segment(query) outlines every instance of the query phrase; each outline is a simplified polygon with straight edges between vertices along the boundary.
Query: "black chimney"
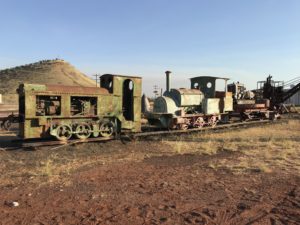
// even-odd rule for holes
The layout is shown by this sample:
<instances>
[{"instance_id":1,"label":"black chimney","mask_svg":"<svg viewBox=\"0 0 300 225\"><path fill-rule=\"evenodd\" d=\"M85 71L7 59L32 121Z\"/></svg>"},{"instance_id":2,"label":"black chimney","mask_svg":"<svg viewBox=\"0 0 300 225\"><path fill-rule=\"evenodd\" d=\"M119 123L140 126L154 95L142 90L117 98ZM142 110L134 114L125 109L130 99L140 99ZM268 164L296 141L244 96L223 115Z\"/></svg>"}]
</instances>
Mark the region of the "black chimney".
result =
<instances>
[{"instance_id":1,"label":"black chimney","mask_svg":"<svg viewBox=\"0 0 300 225\"><path fill-rule=\"evenodd\" d=\"M171 71L167 71L165 72L166 74L166 91L169 92L170 90L170 77Z\"/></svg>"}]
</instances>

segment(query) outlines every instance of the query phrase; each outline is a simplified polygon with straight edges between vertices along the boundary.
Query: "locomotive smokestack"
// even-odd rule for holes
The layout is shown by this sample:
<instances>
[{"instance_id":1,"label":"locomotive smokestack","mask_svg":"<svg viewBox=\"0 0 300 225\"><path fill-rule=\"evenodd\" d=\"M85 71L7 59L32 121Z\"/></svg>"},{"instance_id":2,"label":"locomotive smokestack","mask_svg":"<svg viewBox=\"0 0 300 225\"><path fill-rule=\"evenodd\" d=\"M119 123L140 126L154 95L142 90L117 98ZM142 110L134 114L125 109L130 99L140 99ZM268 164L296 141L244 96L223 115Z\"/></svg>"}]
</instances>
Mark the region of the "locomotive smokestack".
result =
<instances>
[{"instance_id":1,"label":"locomotive smokestack","mask_svg":"<svg viewBox=\"0 0 300 225\"><path fill-rule=\"evenodd\" d=\"M170 77L171 71L167 71L165 72L166 74L166 91L169 92L170 90Z\"/></svg>"}]
</instances>

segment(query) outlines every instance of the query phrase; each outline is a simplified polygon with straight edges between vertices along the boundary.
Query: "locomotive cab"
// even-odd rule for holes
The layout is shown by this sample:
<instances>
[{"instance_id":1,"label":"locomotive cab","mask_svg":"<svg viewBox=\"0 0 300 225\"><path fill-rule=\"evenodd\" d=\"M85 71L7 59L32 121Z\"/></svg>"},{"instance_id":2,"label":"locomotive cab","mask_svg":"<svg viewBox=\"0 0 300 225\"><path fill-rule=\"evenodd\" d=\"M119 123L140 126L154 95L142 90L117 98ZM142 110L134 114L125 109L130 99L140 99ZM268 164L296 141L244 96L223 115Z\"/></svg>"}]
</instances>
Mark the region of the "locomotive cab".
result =
<instances>
[{"instance_id":1,"label":"locomotive cab","mask_svg":"<svg viewBox=\"0 0 300 225\"><path fill-rule=\"evenodd\" d=\"M227 91L227 82L229 78L216 77L210 76L198 76L200 77L195 77L190 79L191 81L191 89L199 89L204 95L203 107L204 113L208 114L215 113L215 114L222 113L226 113L232 111L233 109L232 93ZM217 91L217 80L225 81L224 82L224 91Z\"/></svg>"},{"instance_id":2,"label":"locomotive cab","mask_svg":"<svg viewBox=\"0 0 300 225\"><path fill-rule=\"evenodd\" d=\"M105 89L109 91L113 96L113 107L118 113L118 118L122 125L122 129L137 132L141 130L141 98L142 78L135 76L125 76L121 75L105 74L100 77L100 87Z\"/></svg>"}]
</instances>

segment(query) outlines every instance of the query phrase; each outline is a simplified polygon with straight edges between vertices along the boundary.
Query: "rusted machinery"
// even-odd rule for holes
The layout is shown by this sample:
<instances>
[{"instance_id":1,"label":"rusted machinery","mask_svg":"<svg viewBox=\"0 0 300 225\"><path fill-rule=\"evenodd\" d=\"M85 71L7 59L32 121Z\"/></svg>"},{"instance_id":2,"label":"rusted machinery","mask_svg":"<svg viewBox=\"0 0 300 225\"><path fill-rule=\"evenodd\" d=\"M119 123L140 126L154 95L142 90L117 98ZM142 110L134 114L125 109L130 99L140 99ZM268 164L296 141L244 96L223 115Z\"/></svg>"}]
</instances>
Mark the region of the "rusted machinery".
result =
<instances>
[{"instance_id":1,"label":"rusted machinery","mask_svg":"<svg viewBox=\"0 0 300 225\"><path fill-rule=\"evenodd\" d=\"M166 90L162 96L157 98L154 103L153 112L146 112L146 116L150 124L164 128L173 129L178 129L199 128L205 126L214 126L228 115L228 112L233 110L232 107L232 97L230 92L227 92L226 87L227 78L213 77L204 76L191 78L191 88L189 89L184 88L174 89L170 89L170 71L166 71ZM225 81L224 91L216 92L216 80L220 79Z\"/></svg>"},{"instance_id":2,"label":"rusted machinery","mask_svg":"<svg viewBox=\"0 0 300 225\"><path fill-rule=\"evenodd\" d=\"M43 138L54 137L59 140L67 140L74 137L84 140L90 137L111 137L128 132L141 132L141 91L142 79L138 77L105 74L100 77L100 87L78 87L58 85L24 84L20 85L18 90L19 98L20 137L24 139ZM227 85L228 78L202 76L191 78L190 88L181 88L175 89L170 87L170 71L166 71L166 90L163 95L155 99L153 110L149 110L149 104L144 104L145 108L144 114L150 125L156 128L185 130L192 128L200 128L206 126L214 127L220 122L225 123L235 116L243 120L258 119L275 119L278 112L270 110L269 100L261 99L255 99L255 93L246 90L243 84L235 83ZM217 80L224 82L223 90L217 91Z\"/></svg>"},{"instance_id":3,"label":"rusted machinery","mask_svg":"<svg viewBox=\"0 0 300 225\"><path fill-rule=\"evenodd\" d=\"M18 90L19 98L20 132L19 136L24 139L56 137L59 140L67 140L74 136L80 139L85 139L91 136L96 137L100 136L107 137L128 131L133 132L137 132L141 130L141 78L128 76L105 74L100 77L101 87L80 87L56 85L24 84L20 85Z\"/></svg>"},{"instance_id":4,"label":"rusted machinery","mask_svg":"<svg viewBox=\"0 0 300 225\"><path fill-rule=\"evenodd\" d=\"M18 123L19 122L18 111L18 107L17 105L5 104L0 104L0 129L8 130L10 129L12 124L14 123Z\"/></svg>"},{"instance_id":5,"label":"rusted machinery","mask_svg":"<svg viewBox=\"0 0 300 225\"><path fill-rule=\"evenodd\" d=\"M257 92L264 98L269 99L271 107L276 108L280 111L282 112L288 112L288 110L286 111L286 107L283 103L295 94L300 91L300 77L297 77L291 80L286 82L280 81L275 81L273 80L271 75L269 75L265 81L258 81L257 84ZM289 89L287 88L292 87ZM289 90L284 90L287 89Z\"/></svg>"},{"instance_id":6,"label":"rusted machinery","mask_svg":"<svg viewBox=\"0 0 300 225\"><path fill-rule=\"evenodd\" d=\"M227 89L232 92L233 96L233 111L229 115L231 118L236 117L242 120L265 119L271 119L273 120L279 117L277 110L272 109L270 105L270 100L266 98L261 98L257 96L254 92L246 89L244 84L238 82L236 83L228 84Z\"/></svg>"}]
</instances>

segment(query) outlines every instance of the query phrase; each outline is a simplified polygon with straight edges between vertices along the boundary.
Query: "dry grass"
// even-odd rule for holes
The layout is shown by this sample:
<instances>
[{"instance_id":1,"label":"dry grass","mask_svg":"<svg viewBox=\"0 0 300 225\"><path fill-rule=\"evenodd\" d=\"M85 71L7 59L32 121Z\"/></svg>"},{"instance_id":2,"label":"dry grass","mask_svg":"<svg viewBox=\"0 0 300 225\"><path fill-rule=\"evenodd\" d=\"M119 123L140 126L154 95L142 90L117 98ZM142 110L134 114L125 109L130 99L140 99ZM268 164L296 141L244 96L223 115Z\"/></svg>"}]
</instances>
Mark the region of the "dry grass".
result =
<instances>
[{"instance_id":1,"label":"dry grass","mask_svg":"<svg viewBox=\"0 0 300 225\"><path fill-rule=\"evenodd\" d=\"M210 155L212 159L205 166L215 170L229 170L236 174L251 172L265 172L267 173L278 170L285 171L288 173L300 173L300 152L299 148L300 120L292 120L287 124L277 124L264 127L251 128L243 130L230 131L216 134L197 134L185 136L165 138L158 142L132 142L124 145L119 142L112 142L105 144L87 144L65 147L60 149L54 150L45 149L31 152L14 152L0 151L0 170L5 172L0 173L0 186L13 185L16 183L22 183L24 180L41 185L46 184L54 184L58 181L65 184L70 183L69 175L83 169L108 164L127 162L137 162L142 161L146 158L171 156L181 154ZM217 154L223 152L231 153L225 157L213 157Z\"/></svg>"},{"instance_id":2,"label":"dry grass","mask_svg":"<svg viewBox=\"0 0 300 225\"><path fill-rule=\"evenodd\" d=\"M0 174L0 186L7 186L22 182L22 180L26 179L33 183L40 185L48 184L54 184L59 181L62 183L69 183L69 175L81 169L104 165L106 164L119 163L123 161L142 161L145 157L145 153L137 151L132 142L133 151L121 151L116 154L112 154L109 152L103 152L99 145L95 144L84 144L71 147L69 146L53 151L46 149L30 152L23 152L13 153L4 151L0 153L0 161L3 161L0 165L0 170L6 172ZM18 154L22 155L19 159ZM91 149L86 149L88 147Z\"/></svg>"},{"instance_id":3,"label":"dry grass","mask_svg":"<svg viewBox=\"0 0 300 225\"><path fill-rule=\"evenodd\" d=\"M179 148L181 154L185 153L204 154L212 155L222 151L237 152L243 155L242 156L233 158L230 160L217 160L219 161L209 163L208 167L215 169L229 169L235 173L241 173L249 171L266 172L271 172L277 169L288 171L300 172L300 151L299 147L300 139L300 120L291 120L286 124L281 124L269 125L265 127L260 127L214 134L201 134L191 135L186 138L178 138L174 143L174 140L164 141L162 142L173 147L174 152L177 153Z\"/></svg>"}]
</instances>

